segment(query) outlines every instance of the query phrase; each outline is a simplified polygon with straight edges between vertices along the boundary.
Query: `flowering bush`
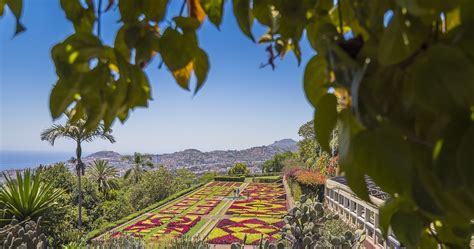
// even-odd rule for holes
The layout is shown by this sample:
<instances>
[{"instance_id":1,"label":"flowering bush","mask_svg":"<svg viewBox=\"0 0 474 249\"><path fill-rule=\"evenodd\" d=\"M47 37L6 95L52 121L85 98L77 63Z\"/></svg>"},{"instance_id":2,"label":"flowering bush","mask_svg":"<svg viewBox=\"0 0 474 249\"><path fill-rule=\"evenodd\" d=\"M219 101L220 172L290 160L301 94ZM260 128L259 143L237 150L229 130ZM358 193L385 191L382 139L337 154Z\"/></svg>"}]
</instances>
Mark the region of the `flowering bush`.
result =
<instances>
[{"instance_id":1,"label":"flowering bush","mask_svg":"<svg viewBox=\"0 0 474 249\"><path fill-rule=\"evenodd\" d=\"M295 180L301 184L309 186L313 186L322 185L324 184L326 179L324 175L318 172L310 170L300 170L295 173Z\"/></svg>"}]
</instances>

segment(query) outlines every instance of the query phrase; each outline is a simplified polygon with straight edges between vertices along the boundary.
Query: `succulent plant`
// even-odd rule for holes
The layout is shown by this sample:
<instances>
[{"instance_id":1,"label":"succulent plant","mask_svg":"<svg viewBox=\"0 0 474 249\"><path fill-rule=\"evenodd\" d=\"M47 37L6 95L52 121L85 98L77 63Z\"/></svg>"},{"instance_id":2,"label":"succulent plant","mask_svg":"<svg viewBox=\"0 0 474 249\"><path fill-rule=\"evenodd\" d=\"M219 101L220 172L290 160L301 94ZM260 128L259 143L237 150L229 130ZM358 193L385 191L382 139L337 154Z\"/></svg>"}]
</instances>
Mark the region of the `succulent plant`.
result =
<instances>
[{"instance_id":1,"label":"succulent plant","mask_svg":"<svg viewBox=\"0 0 474 249\"><path fill-rule=\"evenodd\" d=\"M41 216L36 222L32 220L19 223L20 222L14 218L12 219L11 223L4 228L2 230L0 233L5 235L0 242L3 248L21 248L30 249L43 248L47 248L47 239L45 235L41 232L40 221L41 223Z\"/></svg>"},{"instance_id":2,"label":"succulent plant","mask_svg":"<svg viewBox=\"0 0 474 249\"><path fill-rule=\"evenodd\" d=\"M288 214L283 217L286 224L283 228L282 239L287 239L290 243L292 248L296 249L317 248L326 248L330 247L343 248L359 248L365 239L365 232L359 229L354 235L351 231L347 231L341 236L325 236L325 232L323 228L325 222L334 219L339 219L338 214L326 214L322 204L313 199L302 196L300 201L295 203L295 207L290 210Z\"/></svg>"}]
</instances>

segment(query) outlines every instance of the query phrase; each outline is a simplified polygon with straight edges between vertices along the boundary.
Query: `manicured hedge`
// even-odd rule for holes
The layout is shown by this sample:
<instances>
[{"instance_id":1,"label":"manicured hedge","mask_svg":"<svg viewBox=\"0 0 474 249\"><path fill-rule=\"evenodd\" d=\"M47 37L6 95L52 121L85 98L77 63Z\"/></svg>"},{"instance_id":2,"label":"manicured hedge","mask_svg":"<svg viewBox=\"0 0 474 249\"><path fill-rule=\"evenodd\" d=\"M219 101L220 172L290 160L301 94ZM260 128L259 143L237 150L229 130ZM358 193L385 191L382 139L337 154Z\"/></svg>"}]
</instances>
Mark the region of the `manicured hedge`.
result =
<instances>
[{"instance_id":1,"label":"manicured hedge","mask_svg":"<svg viewBox=\"0 0 474 249\"><path fill-rule=\"evenodd\" d=\"M282 172L268 172L266 173L258 173L246 175L246 177L256 177L271 176L278 176L282 175Z\"/></svg>"},{"instance_id":2,"label":"manicured hedge","mask_svg":"<svg viewBox=\"0 0 474 249\"><path fill-rule=\"evenodd\" d=\"M276 182L282 179L282 177L278 175L274 176L271 176L257 177L254 178L254 182L261 183L271 183Z\"/></svg>"},{"instance_id":3,"label":"manicured hedge","mask_svg":"<svg viewBox=\"0 0 474 249\"><path fill-rule=\"evenodd\" d=\"M159 207L167 203L188 193L202 186L207 183L200 183L189 188L176 193L164 199L145 208L129 215L121 219L114 222L107 223L107 224L99 228L88 233L86 238L89 241L110 230L131 220L134 219L143 214Z\"/></svg>"},{"instance_id":4,"label":"manicured hedge","mask_svg":"<svg viewBox=\"0 0 474 249\"><path fill-rule=\"evenodd\" d=\"M218 176L213 179L216 181L220 181L237 182L244 182L245 180L245 176L240 176L236 177L230 176Z\"/></svg>"}]
</instances>

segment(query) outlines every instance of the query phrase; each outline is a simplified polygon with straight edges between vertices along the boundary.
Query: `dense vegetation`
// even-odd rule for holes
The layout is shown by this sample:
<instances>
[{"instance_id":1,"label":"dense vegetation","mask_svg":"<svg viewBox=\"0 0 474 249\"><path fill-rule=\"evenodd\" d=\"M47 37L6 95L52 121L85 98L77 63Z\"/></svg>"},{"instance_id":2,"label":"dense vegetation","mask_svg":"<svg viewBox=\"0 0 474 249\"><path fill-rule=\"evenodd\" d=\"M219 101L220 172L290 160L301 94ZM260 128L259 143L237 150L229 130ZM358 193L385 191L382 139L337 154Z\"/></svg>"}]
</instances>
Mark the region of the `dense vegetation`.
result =
<instances>
[{"instance_id":1,"label":"dense vegetation","mask_svg":"<svg viewBox=\"0 0 474 249\"><path fill-rule=\"evenodd\" d=\"M228 175L233 176L244 176L249 174L250 172L246 164L242 163L236 163L235 165L228 170Z\"/></svg>"},{"instance_id":2,"label":"dense vegetation","mask_svg":"<svg viewBox=\"0 0 474 249\"><path fill-rule=\"evenodd\" d=\"M377 184L394 197L381 211L381 225L385 235L390 224L398 238L408 246L432 247L439 244L455 247L468 247L474 215L473 179L474 119L473 113L474 97L474 38L472 30L474 23L474 2L469 0L435 1L415 0L411 1L389 0L263 0L259 1L232 0L233 13L243 33L255 42L252 27L254 20L269 29L258 41L265 44L269 54L268 65L274 68L276 59L292 51L301 60L300 44L303 33L316 53L307 64L304 76L304 86L307 98L316 110L314 124L315 134L323 150L330 152L329 140L335 126L339 122L339 162L350 186L359 197L369 200L364 175L370 175ZM206 17L217 27L221 25L225 1L194 0L184 1L180 13L167 13L168 1L109 0L105 9L101 1L86 0L83 6L79 0L63 0L59 2L68 20L74 24L75 32L52 49L58 80L51 92L50 109L53 118L58 118L69 106L73 106L75 118L87 117L87 128L95 128L103 121L108 129L116 118L123 122L128 118L130 110L140 106L146 106L151 98L150 85L144 70L151 59L159 54L181 88L189 90L192 72L197 78L195 93L202 87L209 69L209 60L205 51L199 47L197 32ZM117 31L114 45L105 45L100 38L100 16L115 4L119 6L121 27ZM25 31L21 21L22 0L0 1L0 15L4 14L4 5L17 17L16 33ZM183 15L187 5L188 15Z\"/></svg>"},{"instance_id":3,"label":"dense vegetation","mask_svg":"<svg viewBox=\"0 0 474 249\"><path fill-rule=\"evenodd\" d=\"M83 207L83 226L79 229L76 224L77 214L78 191L74 174L62 163L47 167L42 167L36 170L34 174L30 171L17 175L18 182L9 180L0 190L0 204L2 209L6 208L7 213L2 214L1 220L15 216L19 221L30 219L35 220L42 215L42 230L49 240L50 245L55 246L64 245L72 241L76 242L85 239L85 234L90 231L96 229L143 209L199 182L198 178L193 173L182 169L178 172L171 172L163 167L159 167L155 170L144 173L142 179L135 183L130 179L121 178L114 174L98 174L103 176L98 178L97 166L105 163L98 161L86 168L85 175L82 180ZM13 196L20 195L13 191L21 191L26 189L26 183L30 186L30 191L42 191L41 195L31 192L30 197L17 198L15 202L10 200L6 193L13 193ZM14 210L20 210L25 213L18 213ZM114 182L112 189L110 182ZM24 206L32 204L36 206Z\"/></svg>"}]
</instances>

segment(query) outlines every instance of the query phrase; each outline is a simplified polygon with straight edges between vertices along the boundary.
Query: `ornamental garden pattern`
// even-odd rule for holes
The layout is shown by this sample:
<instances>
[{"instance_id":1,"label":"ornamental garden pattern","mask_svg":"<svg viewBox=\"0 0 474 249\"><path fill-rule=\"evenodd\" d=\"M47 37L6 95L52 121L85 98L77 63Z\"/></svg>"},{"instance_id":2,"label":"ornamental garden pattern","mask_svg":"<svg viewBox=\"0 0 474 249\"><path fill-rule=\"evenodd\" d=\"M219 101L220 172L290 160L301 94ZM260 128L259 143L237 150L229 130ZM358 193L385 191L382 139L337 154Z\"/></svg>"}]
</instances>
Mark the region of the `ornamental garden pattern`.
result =
<instances>
[{"instance_id":1,"label":"ornamental garden pattern","mask_svg":"<svg viewBox=\"0 0 474 249\"><path fill-rule=\"evenodd\" d=\"M211 244L229 244L236 242L250 244L257 244L262 237L271 241L281 238L279 233L284 224L282 216L288 212L288 204L285 190L282 183L247 183L214 181L203 186L194 191L172 201L108 232L102 236L102 239L127 235L142 238L149 243L159 242L183 236L197 237L205 240ZM236 196L237 188L241 194Z\"/></svg>"}]
</instances>

